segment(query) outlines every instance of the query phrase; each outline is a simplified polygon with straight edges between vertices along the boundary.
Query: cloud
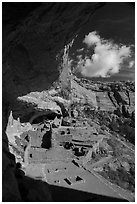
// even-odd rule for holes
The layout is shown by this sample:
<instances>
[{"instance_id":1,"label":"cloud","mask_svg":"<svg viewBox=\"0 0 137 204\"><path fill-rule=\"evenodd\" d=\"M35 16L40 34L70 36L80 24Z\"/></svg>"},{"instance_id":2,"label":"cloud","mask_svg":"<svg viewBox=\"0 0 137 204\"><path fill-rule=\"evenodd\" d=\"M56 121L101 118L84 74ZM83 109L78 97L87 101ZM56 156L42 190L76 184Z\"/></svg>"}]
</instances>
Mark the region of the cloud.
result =
<instances>
[{"instance_id":1,"label":"cloud","mask_svg":"<svg viewBox=\"0 0 137 204\"><path fill-rule=\"evenodd\" d=\"M83 41L86 45L87 43L88 48L93 50L94 48L94 54L93 54L90 56L86 56L85 59L79 58L78 67L83 76L90 77L100 77L98 76L105 77L110 77L110 76L119 72L122 64L126 58L130 57L131 52L130 47L128 47L124 45L119 45L115 44L111 41L105 40L100 37L97 33L96 31L92 32L91 32L87 35L86 35L84 40Z\"/></svg>"},{"instance_id":2,"label":"cloud","mask_svg":"<svg viewBox=\"0 0 137 204\"><path fill-rule=\"evenodd\" d=\"M99 34L98 36L95 30L94 32L92 32L85 36L85 39L82 41L85 43L90 47L92 45L100 42L101 40Z\"/></svg>"}]
</instances>

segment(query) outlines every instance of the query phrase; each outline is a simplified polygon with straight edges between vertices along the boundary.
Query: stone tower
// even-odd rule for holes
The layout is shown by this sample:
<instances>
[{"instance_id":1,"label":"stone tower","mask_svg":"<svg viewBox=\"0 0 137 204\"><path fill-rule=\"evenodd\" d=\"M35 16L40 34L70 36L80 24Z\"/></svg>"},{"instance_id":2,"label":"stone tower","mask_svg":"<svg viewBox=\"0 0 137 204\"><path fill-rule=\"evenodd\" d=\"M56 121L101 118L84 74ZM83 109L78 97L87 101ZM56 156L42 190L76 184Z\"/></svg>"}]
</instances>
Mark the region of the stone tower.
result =
<instances>
[{"instance_id":1,"label":"stone tower","mask_svg":"<svg viewBox=\"0 0 137 204\"><path fill-rule=\"evenodd\" d=\"M13 120L12 109L9 116L8 125L8 126L13 127L13 122L14 118Z\"/></svg>"}]
</instances>

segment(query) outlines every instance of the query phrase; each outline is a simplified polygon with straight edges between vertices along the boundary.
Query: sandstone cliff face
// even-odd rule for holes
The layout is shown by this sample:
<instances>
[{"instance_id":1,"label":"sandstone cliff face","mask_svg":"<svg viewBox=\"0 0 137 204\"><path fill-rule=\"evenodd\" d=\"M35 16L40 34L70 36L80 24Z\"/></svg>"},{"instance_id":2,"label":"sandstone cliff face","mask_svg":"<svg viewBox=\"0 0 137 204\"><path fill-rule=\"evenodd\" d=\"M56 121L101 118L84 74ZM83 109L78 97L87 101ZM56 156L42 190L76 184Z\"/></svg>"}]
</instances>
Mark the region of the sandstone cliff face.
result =
<instances>
[{"instance_id":1,"label":"sandstone cliff face","mask_svg":"<svg viewBox=\"0 0 137 204\"><path fill-rule=\"evenodd\" d=\"M121 108L122 105L128 107L128 111L131 113L135 111L135 89L134 91L135 86L134 82L100 82L96 82L91 80L79 79L75 77L73 81L72 82L72 91L75 99L76 97L81 103L80 99L83 99L83 103L91 104L89 105L93 106L93 108L104 111L108 111L112 112L118 108Z\"/></svg>"}]
</instances>

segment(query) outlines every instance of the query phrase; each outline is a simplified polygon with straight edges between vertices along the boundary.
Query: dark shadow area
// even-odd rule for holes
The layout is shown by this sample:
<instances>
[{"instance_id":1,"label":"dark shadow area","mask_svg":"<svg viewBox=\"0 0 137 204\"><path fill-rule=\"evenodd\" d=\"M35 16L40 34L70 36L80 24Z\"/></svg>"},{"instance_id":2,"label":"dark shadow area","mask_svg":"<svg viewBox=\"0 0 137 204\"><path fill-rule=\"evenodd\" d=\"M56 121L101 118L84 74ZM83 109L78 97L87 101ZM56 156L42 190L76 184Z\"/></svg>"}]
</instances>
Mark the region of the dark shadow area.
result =
<instances>
[{"instance_id":1,"label":"dark shadow area","mask_svg":"<svg viewBox=\"0 0 137 204\"><path fill-rule=\"evenodd\" d=\"M15 174L17 179L18 184L22 199L22 200L26 202L31 201L31 202L36 201L44 202L48 201L59 202L128 202L127 200L120 198L111 197L97 194L91 193L86 192L58 186L50 185L48 183L25 176L24 172L20 169L20 164L18 169L17 169Z\"/></svg>"},{"instance_id":2,"label":"dark shadow area","mask_svg":"<svg viewBox=\"0 0 137 204\"><path fill-rule=\"evenodd\" d=\"M52 130L51 129L45 133L43 137L41 147L44 148L48 149L51 148L51 142Z\"/></svg>"},{"instance_id":3,"label":"dark shadow area","mask_svg":"<svg viewBox=\"0 0 137 204\"><path fill-rule=\"evenodd\" d=\"M116 108L116 105L112 98L110 94L110 92L108 92L108 96L111 101Z\"/></svg>"},{"instance_id":4,"label":"dark shadow area","mask_svg":"<svg viewBox=\"0 0 137 204\"><path fill-rule=\"evenodd\" d=\"M128 202L128 201L123 199L105 196L92 193L89 193L81 191L68 188L56 186L50 185L50 188L52 193L52 197L54 202Z\"/></svg>"},{"instance_id":5,"label":"dark shadow area","mask_svg":"<svg viewBox=\"0 0 137 204\"><path fill-rule=\"evenodd\" d=\"M44 112L42 116L42 113L39 117L38 115L36 118L35 117L31 123L33 124L37 124L40 123L45 121L43 120L54 120L56 116L59 117L56 113L52 112L54 113L51 112L50 114L44 114Z\"/></svg>"},{"instance_id":6,"label":"dark shadow area","mask_svg":"<svg viewBox=\"0 0 137 204\"><path fill-rule=\"evenodd\" d=\"M36 180L32 178L28 177L23 174L23 171L19 170L18 170L15 175L16 175L18 186L19 190L21 195L22 201L27 202L52 202L53 200L52 198L49 184L40 180ZM14 203L14 200L10 200L13 201Z\"/></svg>"}]
</instances>

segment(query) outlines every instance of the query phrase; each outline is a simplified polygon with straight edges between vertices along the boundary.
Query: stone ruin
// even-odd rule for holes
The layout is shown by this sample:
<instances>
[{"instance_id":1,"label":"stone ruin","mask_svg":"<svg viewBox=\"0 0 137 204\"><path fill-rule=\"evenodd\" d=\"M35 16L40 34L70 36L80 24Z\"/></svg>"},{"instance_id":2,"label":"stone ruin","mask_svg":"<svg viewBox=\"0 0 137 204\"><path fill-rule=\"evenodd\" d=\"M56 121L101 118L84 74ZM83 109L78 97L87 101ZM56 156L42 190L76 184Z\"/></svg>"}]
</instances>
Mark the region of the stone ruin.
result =
<instances>
[{"instance_id":1,"label":"stone ruin","mask_svg":"<svg viewBox=\"0 0 137 204\"><path fill-rule=\"evenodd\" d=\"M41 113L37 113L32 117L28 123L21 123L19 117L16 121L13 117L12 112L11 110L10 114L6 131L9 141L9 146L10 152L14 154L16 158L16 161L19 162L27 164L29 163L29 159L31 162L32 156L32 151L34 155L35 150L37 152L40 148L40 151L44 151L50 149L52 146L51 142L52 130L53 128L57 128L61 126L62 116L52 112L48 114Z\"/></svg>"},{"instance_id":2,"label":"stone ruin","mask_svg":"<svg viewBox=\"0 0 137 204\"><path fill-rule=\"evenodd\" d=\"M16 162L19 162L26 166L30 163L43 163L47 160L46 153L47 151L55 147L55 148L59 148L61 147L67 150L71 150L75 156L84 156L92 147L94 143L95 142L88 142L88 143L81 138L82 139L76 138L75 137L75 132L81 127L71 126L64 126L62 120L63 122L63 116L57 114L53 112L48 113L42 113L42 112L34 114L30 119L28 123L22 123L21 124L20 119L15 120L12 115L12 111L11 111L7 128L7 135L8 135L10 151L14 154L16 158ZM84 128L87 126L83 127Z\"/></svg>"}]
</instances>

